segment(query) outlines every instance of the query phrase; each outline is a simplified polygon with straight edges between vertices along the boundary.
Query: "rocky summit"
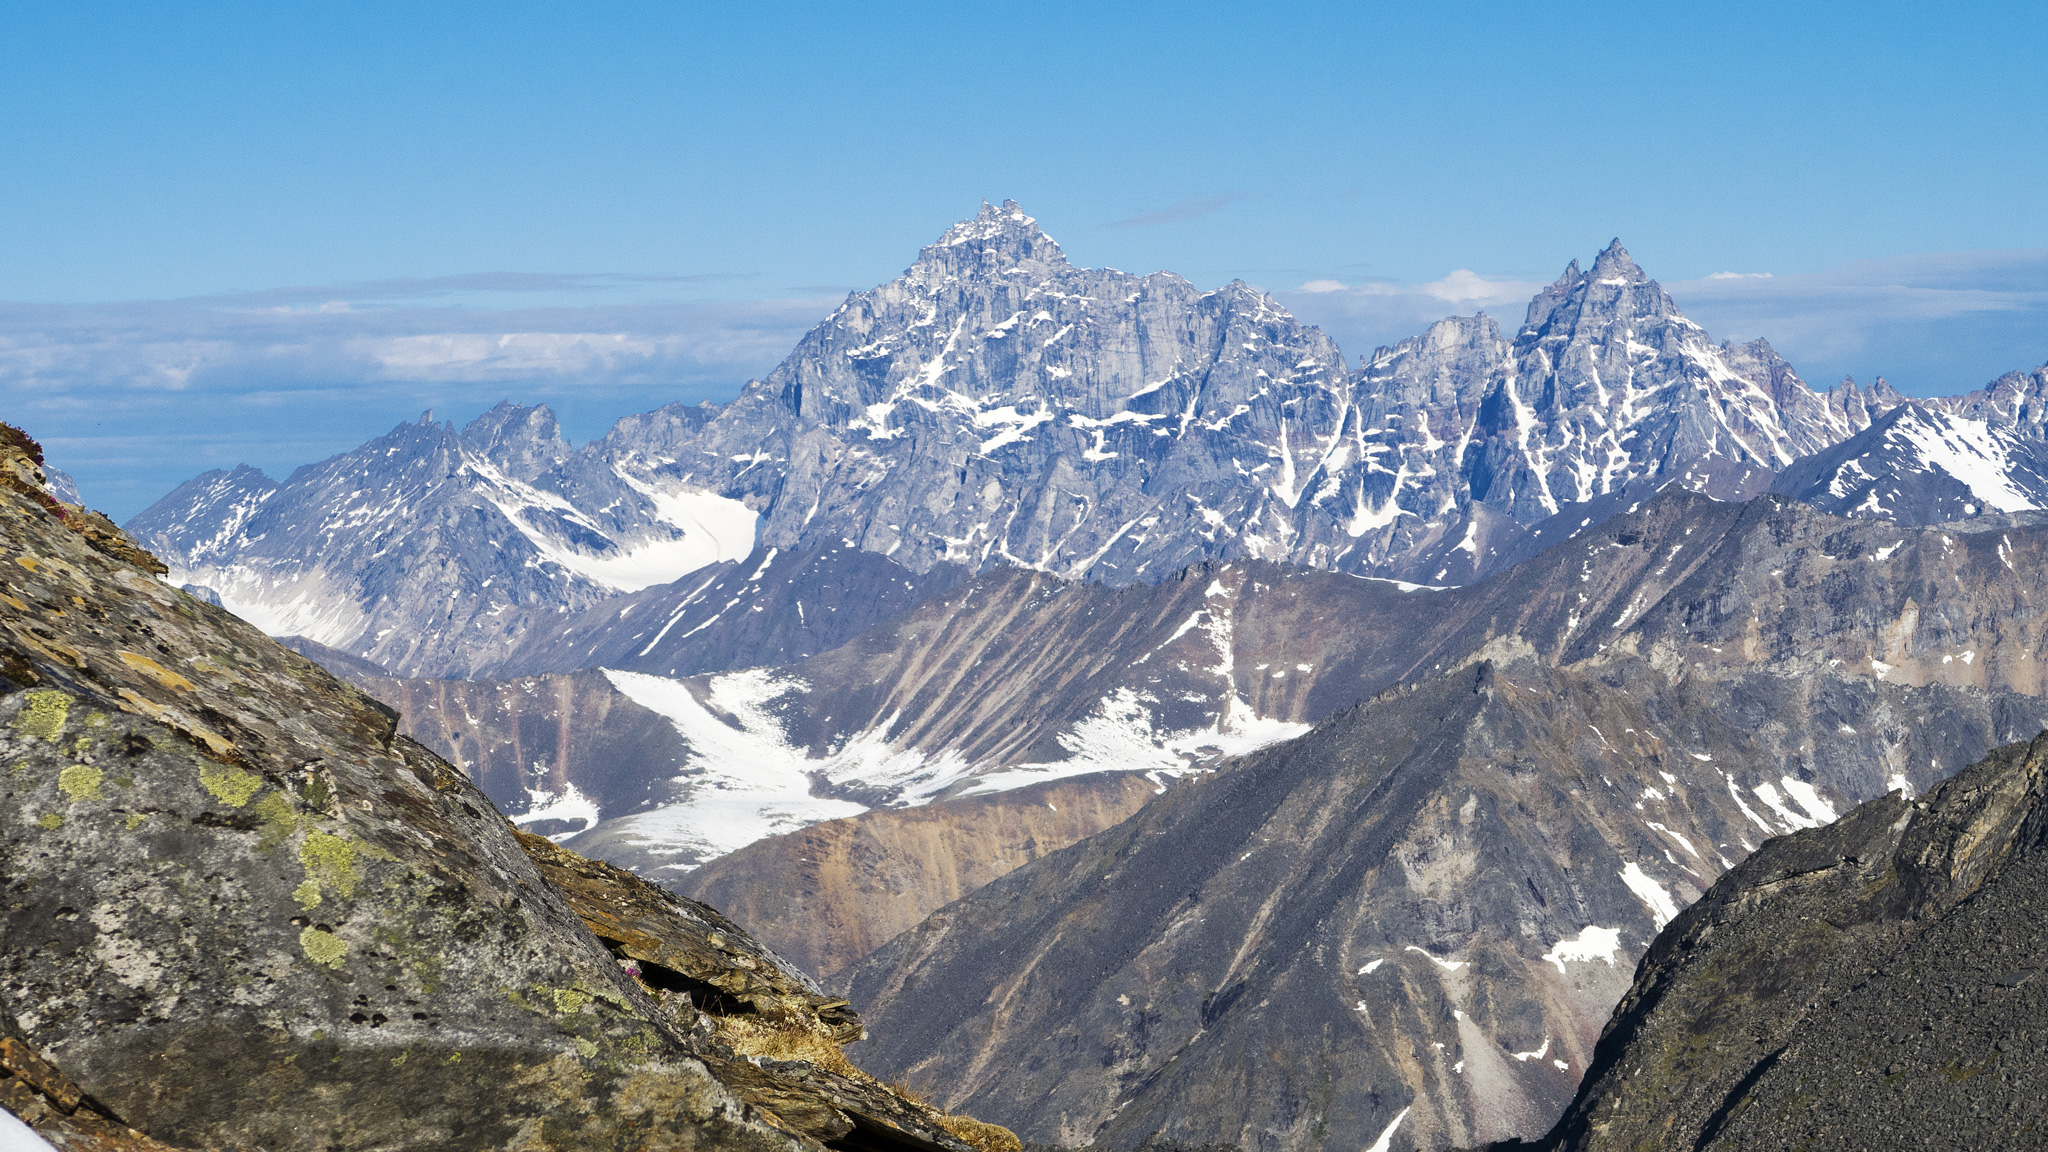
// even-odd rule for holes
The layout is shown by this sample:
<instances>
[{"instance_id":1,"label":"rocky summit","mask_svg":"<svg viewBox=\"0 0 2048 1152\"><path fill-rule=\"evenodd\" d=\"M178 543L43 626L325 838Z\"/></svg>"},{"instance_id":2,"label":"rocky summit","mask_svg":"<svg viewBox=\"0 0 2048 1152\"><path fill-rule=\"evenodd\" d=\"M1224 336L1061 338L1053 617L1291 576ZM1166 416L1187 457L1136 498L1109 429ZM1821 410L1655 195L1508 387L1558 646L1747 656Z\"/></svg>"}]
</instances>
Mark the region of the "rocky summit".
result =
<instances>
[{"instance_id":1,"label":"rocky summit","mask_svg":"<svg viewBox=\"0 0 2048 1152\"><path fill-rule=\"evenodd\" d=\"M144 554L51 501L31 457L15 442L0 447L0 527L8 573L0 579L0 1076L0 1103L59 1148L130 1149L880 1149L1017 1150L1008 1132L901 1097L849 1063L838 1047L865 1034L857 1014L713 910L514 830L459 771L397 732L394 713L229 614L156 579Z\"/></svg>"}]
</instances>

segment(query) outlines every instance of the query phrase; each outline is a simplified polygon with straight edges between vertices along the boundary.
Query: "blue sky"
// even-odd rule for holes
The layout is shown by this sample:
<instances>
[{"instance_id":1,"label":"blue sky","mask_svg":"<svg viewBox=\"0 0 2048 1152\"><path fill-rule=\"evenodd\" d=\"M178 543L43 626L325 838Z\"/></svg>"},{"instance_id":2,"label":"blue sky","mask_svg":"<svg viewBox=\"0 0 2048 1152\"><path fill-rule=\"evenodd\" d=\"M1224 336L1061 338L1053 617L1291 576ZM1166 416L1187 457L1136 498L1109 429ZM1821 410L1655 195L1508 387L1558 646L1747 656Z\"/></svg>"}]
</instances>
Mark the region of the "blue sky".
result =
<instances>
[{"instance_id":1,"label":"blue sky","mask_svg":"<svg viewBox=\"0 0 2048 1152\"><path fill-rule=\"evenodd\" d=\"M0 5L0 381L8 415L42 436L95 503L124 518L193 472L246 460L276 473L356 444L427 407L465 418L501 397L554 404L579 439L655 403L731 396L849 290L884 281L982 199L1018 198L1079 262L1262 285L1359 355L1440 315L1485 307L1513 327L1528 288L1618 236L1715 336L1769 336L1813 383L1880 374L1919 394L1962 390L2048 358L2048 10L2029 5L1528 5L527 5Z\"/></svg>"}]
</instances>

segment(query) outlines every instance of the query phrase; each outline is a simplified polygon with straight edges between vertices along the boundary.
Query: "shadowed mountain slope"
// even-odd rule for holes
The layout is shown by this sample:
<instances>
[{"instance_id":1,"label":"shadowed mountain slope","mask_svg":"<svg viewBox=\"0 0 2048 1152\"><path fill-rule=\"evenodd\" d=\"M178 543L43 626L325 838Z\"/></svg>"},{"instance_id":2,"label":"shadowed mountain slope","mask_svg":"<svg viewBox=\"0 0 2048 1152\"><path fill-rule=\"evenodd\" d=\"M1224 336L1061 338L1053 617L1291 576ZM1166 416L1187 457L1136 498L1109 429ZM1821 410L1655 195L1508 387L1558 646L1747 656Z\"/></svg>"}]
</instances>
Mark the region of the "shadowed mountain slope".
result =
<instances>
[{"instance_id":1,"label":"shadowed mountain slope","mask_svg":"<svg viewBox=\"0 0 2048 1152\"><path fill-rule=\"evenodd\" d=\"M1429 647L1447 656L1305 736L1174 787L1124 824L1021 868L932 916L840 977L881 1023L871 1061L1041 1139L1131 1148L1153 1136L1279 1150L1388 1139L1393 1150L1541 1133L1568 1102L1608 1009L1658 928L1757 845L1894 788L1925 789L1992 747L2043 726L2041 529L1963 532L1847 522L1769 498L1739 506L1671 493L1489 582L1449 594Z\"/></svg>"},{"instance_id":2,"label":"shadowed mountain slope","mask_svg":"<svg viewBox=\"0 0 2048 1152\"><path fill-rule=\"evenodd\" d=\"M2048 1123L2048 982L2040 978L2048 944L2048 734L1997 751L1919 799L1897 793L1859 807L1835 824L1773 841L1725 876L1659 935L1603 1034L1578 1097L1541 1147L1549 1149L2012 1148L2039 1146Z\"/></svg>"}]
</instances>

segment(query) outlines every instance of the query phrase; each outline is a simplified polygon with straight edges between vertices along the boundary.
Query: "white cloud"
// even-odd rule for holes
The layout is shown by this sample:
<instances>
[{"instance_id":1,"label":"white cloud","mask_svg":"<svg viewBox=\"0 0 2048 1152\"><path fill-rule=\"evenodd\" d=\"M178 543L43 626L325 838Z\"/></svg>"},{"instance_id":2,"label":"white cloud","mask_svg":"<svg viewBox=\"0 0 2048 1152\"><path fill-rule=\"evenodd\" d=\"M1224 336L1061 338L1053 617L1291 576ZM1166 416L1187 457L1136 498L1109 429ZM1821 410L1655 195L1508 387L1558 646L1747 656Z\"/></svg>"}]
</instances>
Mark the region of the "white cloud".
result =
<instances>
[{"instance_id":1,"label":"white cloud","mask_svg":"<svg viewBox=\"0 0 2048 1152\"><path fill-rule=\"evenodd\" d=\"M1419 291L1433 298L1457 305L1496 305L1504 303L1524 303L1545 285L1540 283L1502 279L1489 279L1466 269L1458 269L1440 279L1419 286Z\"/></svg>"},{"instance_id":2,"label":"white cloud","mask_svg":"<svg viewBox=\"0 0 2048 1152\"><path fill-rule=\"evenodd\" d=\"M1300 286L1297 291L1320 294L1348 290L1349 286L1340 281L1332 279L1318 279L1308 281Z\"/></svg>"},{"instance_id":3,"label":"white cloud","mask_svg":"<svg viewBox=\"0 0 2048 1152\"><path fill-rule=\"evenodd\" d=\"M449 417L479 411L500 399L553 404L574 436L598 436L615 418L679 401L728 400L747 379L767 373L838 300L813 299L715 303L655 303L512 309L418 306L349 308L308 289L224 299L91 305L0 304L0 405L52 449L53 464L75 474L87 499L124 519L196 472L248 461L279 475L293 467L350 448L428 406ZM527 283L516 276L425 281L425 289L513 291ZM370 286L387 297L422 288L422 281ZM530 288L550 291L556 278L540 278Z\"/></svg>"}]
</instances>

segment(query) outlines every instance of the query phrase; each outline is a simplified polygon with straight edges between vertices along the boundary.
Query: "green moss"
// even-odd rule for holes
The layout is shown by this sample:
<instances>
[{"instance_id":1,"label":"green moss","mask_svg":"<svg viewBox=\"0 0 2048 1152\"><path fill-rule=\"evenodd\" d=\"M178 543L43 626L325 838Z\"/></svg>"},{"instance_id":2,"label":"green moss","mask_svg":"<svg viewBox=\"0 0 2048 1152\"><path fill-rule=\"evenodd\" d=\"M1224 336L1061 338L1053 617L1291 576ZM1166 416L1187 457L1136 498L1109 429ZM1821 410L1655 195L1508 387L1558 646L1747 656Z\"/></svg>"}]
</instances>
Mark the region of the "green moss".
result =
<instances>
[{"instance_id":1,"label":"green moss","mask_svg":"<svg viewBox=\"0 0 2048 1152\"><path fill-rule=\"evenodd\" d=\"M82 764L73 764L63 769L58 775L58 788L72 803L102 800L101 787L104 775L101 769Z\"/></svg>"},{"instance_id":2,"label":"green moss","mask_svg":"<svg viewBox=\"0 0 2048 1152\"><path fill-rule=\"evenodd\" d=\"M60 814L52 812L43 814L37 821L38 825L46 831L53 831L61 827L64 822L64 817Z\"/></svg>"},{"instance_id":3,"label":"green moss","mask_svg":"<svg viewBox=\"0 0 2048 1152\"><path fill-rule=\"evenodd\" d=\"M235 767L215 765L209 762L201 765L199 775L202 786L217 799L230 807L239 809L247 804L251 798L262 786L262 777Z\"/></svg>"},{"instance_id":4,"label":"green moss","mask_svg":"<svg viewBox=\"0 0 2048 1152\"><path fill-rule=\"evenodd\" d=\"M306 785L304 791L304 797L307 803L316 808L326 808L330 793L324 777L315 772Z\"/></svg>"},{"instance_id":5,"label":"green moss","mask_svg":"<svg viewBox=\"0 0 2048 1152\"><path fill-rule=\"evenodd\" d=\"M300 944L307 957L315 963L338 969L345 961L348 949L347 944L333 933L310 927L300 933Z\"/></svg>"},{"instance_id":6,"label":"green moss","mask_svg":"<svg viewBox=\"0 0 2048 1152\"><path fill-rule=\"evenodd\" d=\"M55 740L62 732L72 701L68 694L54 690L36 690L26 694L25 703L14 719L13 726L24 733L45 740Z\"/></svg>"}]
</instances>

